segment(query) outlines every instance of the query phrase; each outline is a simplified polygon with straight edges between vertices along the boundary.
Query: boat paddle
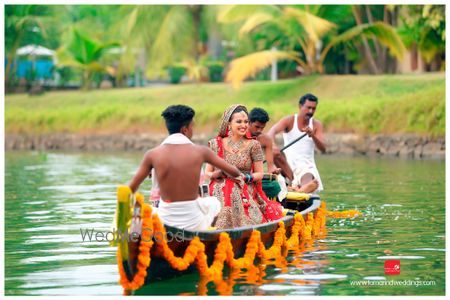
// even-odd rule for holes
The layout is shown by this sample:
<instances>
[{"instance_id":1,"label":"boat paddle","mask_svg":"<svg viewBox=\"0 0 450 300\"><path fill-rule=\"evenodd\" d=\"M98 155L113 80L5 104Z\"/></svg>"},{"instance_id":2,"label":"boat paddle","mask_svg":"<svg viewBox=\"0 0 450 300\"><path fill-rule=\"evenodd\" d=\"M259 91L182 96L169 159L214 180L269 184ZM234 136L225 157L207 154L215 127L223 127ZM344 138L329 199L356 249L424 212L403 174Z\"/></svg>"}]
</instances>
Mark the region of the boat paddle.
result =
<instances>
[{"instance_id":1,"label":"boat paddle","mask_svg":"<svg viewBox=\"0 0 450 300\"><path fill-rule=\"evenodd\" d=\"M282 152L287 149L287 148L291 146L303 138L308 134L306 133L302 135L291 142L287 145L283 147L280 151L281 152Z\"/></svg>"},{"instance_id":2,"label":"boat paddle","mask_svg":"<svg viewBox=\"0 0 450 300\"><path fill-rule=\"evenodd\" d=\"M308 134L306 133L304 133L304 134L294 140L287 145L283 147L283 148L279 151L282 152L287 149L287 148L291 146L303 138ZM264 163L267 161L265 160L262 162Z\"/></svg>"}]
</instances>

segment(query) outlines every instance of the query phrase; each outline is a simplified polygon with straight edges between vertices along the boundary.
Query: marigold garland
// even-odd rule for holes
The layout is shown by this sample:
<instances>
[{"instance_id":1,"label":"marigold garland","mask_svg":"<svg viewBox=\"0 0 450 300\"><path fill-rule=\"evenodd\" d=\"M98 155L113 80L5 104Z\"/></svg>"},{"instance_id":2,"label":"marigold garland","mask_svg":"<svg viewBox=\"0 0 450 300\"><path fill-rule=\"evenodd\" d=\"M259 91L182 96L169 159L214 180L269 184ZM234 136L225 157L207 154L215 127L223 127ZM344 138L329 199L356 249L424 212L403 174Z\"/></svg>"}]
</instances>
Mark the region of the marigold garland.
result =
<instances>
[{"instance_id":1,"label":"marigold garland","mask_svg":"<svg viewBox=\"0 0 450 300\"><path fill-rule=\"evenodd\" d=\"M362 214L359 211L355 210L347 210L345 211L326 211L326 215L329 217L336 218L353 218Z\"/></svg>"},{"instance_id":2,"label":"marigold garland","mask_svg":"<svg viewBox=\"0 0 450 300\"><path fill-rule=\"evenodd\" d=\"M151 237L151 233L153 228L153 224L151 216L152 210L150 206L146 204L142 205L141 203L142 211L142 228L146 228L151 229L142 231L142 238L140 242L139 249L138 261L137 266L137 272L134 277L132 281L129 281L125 271L123 265L122 257L120 251L120 247L118 247L117 256L118 267L120 276L120 283L124 289L129 290L136 290L144 284L147 273L147 269L150 264L151 257L150 252L154 242ZM139 199L136 200L139 202Z\"/></svg>"},{"instance_id":3,"label":"marigold garland","mask_svg":"<svg viewBox=\"0 0 450 300\"><path fill-rule=\"evenodd\" d=\"M288 249L295 249L299 244L301 240L309 240L324 233L325 228L326 216L341 217L355 216L359 214L352 211L338 212L328 212L323 201L321 206L317 211L315 217L312 212L307 214L306 221L300 213L296 213L294 217L294 223L291 229L289 238L286 237L286 230L284 222L279 222L278 227L274 235L274 240L272 246L266 249L261 239L261 233L257 230L253 231L247 243L244 256L235 260L231 240L227 232L222 232L219 237L219 241L216 247L213 263L209 266L204 244L198 237L194 237L186 249L182 257L176 257L165 239L155 240L156 246L154 253L164 258L172 268L181 271L185 270L195 262L200 275L214 281L221 282L225 262L232 269L250 269L254 264L254 260L258 257L263 260L279 257L283 248ZM139 247L138 263L137 267L138 271L130 283L123 268L120 250L118 250L117 255L121 285L128 290L136 290L144 284L151 258L150 250L154 244L153 240L149 241L151 232L159 232L162 236L166 236L166 230L156 213L152 217L150 205L140 202L142 209L142 228L152 228L142 232L142 238Z\"/></svg>"}]
</instances>

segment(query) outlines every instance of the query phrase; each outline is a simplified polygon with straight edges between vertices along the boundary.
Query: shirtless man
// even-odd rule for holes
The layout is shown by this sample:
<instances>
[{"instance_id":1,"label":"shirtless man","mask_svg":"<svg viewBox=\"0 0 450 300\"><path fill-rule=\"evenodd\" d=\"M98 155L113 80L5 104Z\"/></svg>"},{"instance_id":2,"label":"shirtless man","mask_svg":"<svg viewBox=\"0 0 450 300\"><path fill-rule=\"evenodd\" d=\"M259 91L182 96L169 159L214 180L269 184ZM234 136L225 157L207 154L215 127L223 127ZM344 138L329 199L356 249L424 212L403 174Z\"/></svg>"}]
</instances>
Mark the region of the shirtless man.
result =
<instances>
[{"instance_id":1,"label":"shirtless man","mask_svg":"<svg viewBox=\"0 0 450 300\"><path fill-rule=\"evenodd\" d=\"M284 146L297 138L306 133L307 135L284 151L288 162L294 173L293 187L298 186L304 192L311 192L324 190L314 159L314 148L316 147L322 152L326 152L326 147L323 132L323 127L320 121L313 118L318 102L318 98L311 94L306 94L299 99L299 113L294 115L288 116L282 119L278 122L269 130L268 135L274 140L276 134L283 132Z\"/></svg>"},{"instance_id":2,"label":"shirtless man","mask_svg":"<svg viewBox=\"0 0 450 300\"><path fill-rule=\"evenodd\" d=\"M280 170L274 165L273 156L273 151L272 147L273 143L271 138L267 134L263 133L266 124L269 120L269 116L265 110L261 108L253 108L249 114L249 125L247 135L250 138L256 139L261 145L265 153L265 157L267 164L267 169L268 173L273 173L278 174Z\"/></svg>"},{"instance_id":3,"label":"shirtless man","mask_svg":"<svg viewBox=\"0 0 450 300\"><path fill-rule=\"evenodd\" d=\"M255 108L250 111L249 116L249 137L256 138L260 143L265 152L265 158L267 162L268 169L268 173L273 173L277 174L281 172L282 175L287 178L291 181L293 180L293 174L283 154L282 157L276 156L274 150L279 152L278 148L274 148L273 139L269 135L262 132L265 128L266 124L269 120L269 116L265 110L261 108Z\"/></svg>"},{"instance_id":4,"label":"shirtless man","mask_svg":"<svg viewBox=\"0 0 450 300\"><path fill-rule=\"evenodd\" d=\"M220 202L214 197L199 198L198 187L202 164L206 162L222 170L233 177L240 176L240 171L217 156L207 147L193 144L189 139L192 138L195 112L192 108L182 105L173 105L162 112L170 136L164 140L160 146L146 152L138 169L129 186L134 194L142 182L150 173L153 168L160 188L161 201L158 208L158 215L165 224L189 230L206 230L211 224L214 218L220 211Z\"/></svg>"}]
</instances>

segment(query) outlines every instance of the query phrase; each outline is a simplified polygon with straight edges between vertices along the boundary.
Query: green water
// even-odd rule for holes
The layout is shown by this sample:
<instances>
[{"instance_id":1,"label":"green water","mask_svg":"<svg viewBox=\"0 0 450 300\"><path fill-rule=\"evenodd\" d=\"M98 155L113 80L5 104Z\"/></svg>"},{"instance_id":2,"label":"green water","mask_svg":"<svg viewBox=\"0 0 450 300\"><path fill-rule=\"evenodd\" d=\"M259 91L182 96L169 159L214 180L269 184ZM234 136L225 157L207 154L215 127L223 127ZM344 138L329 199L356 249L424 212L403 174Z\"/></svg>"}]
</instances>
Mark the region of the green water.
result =
<instances>
[{"instance_id":1,"label":"green water","mask_svg":"<svg viewBox=\"0 0 450 300\"><path fill-rule=\"evenodd\" d=\"M326 190L322 195L329 210L359 209L365 216L355 219L328 219L326 236L277 263L265 266L264 273L256 280L244 272L225 289L218 283L200 284L197 273L157 283L141 291L148 294L195 295L202 291L208 294L258 295L445 295L445 165L444 161L335 157L321 156L317 161ZM123 291L119 284L114 248L109 247L107 242L83 241L79 230L93 229L105 232L110 229L115 206L115 189L118 184L128 183L141 159L141 154L110 153L106 154L32 153L7 153L5 160L5 294L10 295L121 295ZM388 259L400 259L400 275L384 275L384 262ZM147 182L140 188L145 192L151 185ZM366 287L353 281L366 280ZM372 285L381 282L385 285Z\"/></svg>"}]
</instances>

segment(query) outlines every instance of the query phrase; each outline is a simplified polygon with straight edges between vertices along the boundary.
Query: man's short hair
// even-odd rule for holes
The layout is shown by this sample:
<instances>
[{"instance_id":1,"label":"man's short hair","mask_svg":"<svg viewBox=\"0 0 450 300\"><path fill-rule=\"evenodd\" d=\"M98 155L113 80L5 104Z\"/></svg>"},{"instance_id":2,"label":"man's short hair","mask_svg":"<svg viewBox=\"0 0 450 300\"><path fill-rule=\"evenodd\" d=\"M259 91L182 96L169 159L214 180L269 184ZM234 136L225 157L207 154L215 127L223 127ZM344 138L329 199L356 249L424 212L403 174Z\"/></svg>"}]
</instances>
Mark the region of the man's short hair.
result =
<instances>
[{"instance_id":1,"label":"man's short hair","mask_svg":"<svg viewBox=\"0 0 450 300\"><path fill-rule=\"evenodd\" d=\"M161 115L163 116L165 120L166 126L169 132L169 134L180 133L182 127L189 125L192 121L195 114L195 111L191 107L183 105L173 105L168 107L163 111Z\"/></svg>"},{"instance_id":2,"label":"man's short hair","mask_svg":"<svg viewBox=\"0 0 450 300\"><path fill-rule=\"evenodd\" d=\"M252 123L257 121L264 124L268 122L269 120L269 116L267 112L264 109L256 107L251 110L249 114L249 121Z\"/></svg>"},{"instance_id":3,"label":"man's short hair","mask_svg":"<svg viewBox=\"0 0 450 300\"><path fill-rule=\"evenodd\" d=\"M310 93L308 93L304 95L300 98L299 103L301 105L303 105L307 100L310 101L316 102L318 104L319 101L317 97Z\"/></svg>"}]
</instances>

